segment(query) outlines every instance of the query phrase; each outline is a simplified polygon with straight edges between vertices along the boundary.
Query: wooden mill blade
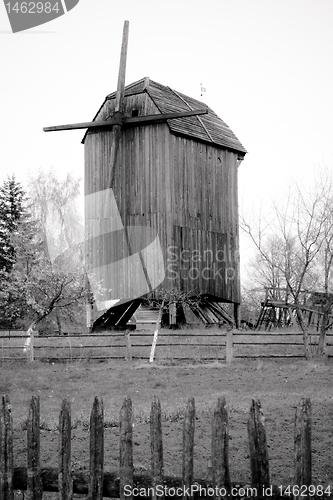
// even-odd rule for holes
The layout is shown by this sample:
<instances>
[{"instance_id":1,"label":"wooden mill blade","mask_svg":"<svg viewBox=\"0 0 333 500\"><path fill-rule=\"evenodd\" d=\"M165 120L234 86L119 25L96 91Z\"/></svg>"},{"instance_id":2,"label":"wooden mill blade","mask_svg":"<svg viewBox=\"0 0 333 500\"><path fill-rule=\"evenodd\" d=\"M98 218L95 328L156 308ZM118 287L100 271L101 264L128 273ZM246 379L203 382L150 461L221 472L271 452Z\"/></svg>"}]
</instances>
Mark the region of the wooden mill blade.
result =
<instances>
[{"instance_id":1,"label":"wooden mill blade","mask_svg":"<svg viewBox=\"0 0 333 500\"><path fill-rule=\"evenodd\" d=\"M70 130L98 128L110 128L117 124L123 127L143 126L171 119L175 119L206 114L209 112L207 108L202 109L198 109L186 111L168 113L160 114L162 113L134 117L130 117L120 114L116 114L107 120L97 120L90 122L85 122L70 124L46 127L42 128L44 132L57 131Z\"/></svg>"},{"instance_id":2,"label":"wooden mill blade","mask_svg":"<svg viewBox=\"0 0 333 500\"><path fill-rule=\"evenodd\" d=\"M125 87L126 64L127 58L128 35L129 31L129 21L125 21L124 23L122 43L121 50L120 64L119 68L118 81L116 96L116 101L115 112L123 112L124 91Z\"/></svg>"},{"instance_id":3,"label":"wooden mill blade","mask_svg":"<svg viewBox=\"0 0 333 500\"><path fill-rule=\"evenodd\" d=\"M126 68L127 52L129 28L129 22L125 20L124 24L120 60L117 89L116 96L115 113L123 113L124 105L124 98L125 82ZM122 126L117 123L113 127L111 133L111 145L109 169L108 188L113 189L114 185L115 171L118 161L122 131ZM143 258L141 250L138 251L139 256L144 275L150 292L153 290L147 270L145 262ZM132 255L132 250L127 228L127 221L126 215L123 223L126 242L130 255ZM105 216L108 217L110 213L107 206L105 206Z\"/></svg>"},{"instance_id":4,"label":"wooden mill blade","mask_svg":"<svg viewBox=\"0 0 333 500\"><path fill-rule=\"evenodd\" d=\"M129 28L129 21L125 21L124 25L119 68L117 90L116 95L116 103L115 112L123 112L126 68L127 52ZM111 134L111 144L109 176L107 188L113 188L114 178L114 174L118 157L119 145L121 138L121 134L122 128L120 124L115 124L112 129Z\"/></svg>"}]
</instances>

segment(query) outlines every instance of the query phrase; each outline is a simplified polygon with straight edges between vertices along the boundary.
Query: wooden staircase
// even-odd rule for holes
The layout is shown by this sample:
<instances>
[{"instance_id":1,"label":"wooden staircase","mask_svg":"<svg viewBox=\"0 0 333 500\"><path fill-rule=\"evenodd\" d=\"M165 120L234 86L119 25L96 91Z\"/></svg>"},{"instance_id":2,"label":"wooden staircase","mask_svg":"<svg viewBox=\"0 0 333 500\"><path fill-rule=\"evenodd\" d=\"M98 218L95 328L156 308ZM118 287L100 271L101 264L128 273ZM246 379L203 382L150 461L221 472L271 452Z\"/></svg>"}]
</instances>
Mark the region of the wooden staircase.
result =
<instances>
[{"instance_id":1,"label":"wooden staircase","mask_svg":"<svg viewBox=\"0 0 333 500\"><path fill-rule=\"evenodd\" d=\"M152 325L154 328L158 319L159 311L159 309L151 309L146 306L142 305L140 305L140 306L136 311L132 318L134 319L137 327L145 327L150 328Z\"/></svg>"}]
</instances>

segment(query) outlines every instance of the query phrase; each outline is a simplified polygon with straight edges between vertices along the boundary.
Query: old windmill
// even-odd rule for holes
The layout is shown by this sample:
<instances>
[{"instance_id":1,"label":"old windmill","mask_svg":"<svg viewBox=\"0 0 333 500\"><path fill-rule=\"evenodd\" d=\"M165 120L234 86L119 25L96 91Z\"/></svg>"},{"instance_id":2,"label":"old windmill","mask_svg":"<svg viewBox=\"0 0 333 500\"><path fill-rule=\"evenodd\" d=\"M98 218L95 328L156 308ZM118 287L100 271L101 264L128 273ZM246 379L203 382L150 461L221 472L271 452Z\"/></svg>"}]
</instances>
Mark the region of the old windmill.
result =
<instances>
[{"instance_id":1,"label":"old windmill","mask_svg":"<svg viewBox=\"0 0 333 500\"><path fill-rule=\"evenodd\" d=\"M146 78L125 87L126 60L129 22L125 21L123 35L117 91L107 96L92 122L43 128L45 132L83 128L87 129L83 141L85 148L85 197L86 265L90 285L94 298L91 308L93 325L124 325L139 305L141 297L148 293L156 295L174 289L184 292L200 294L204 300L200 315L207 320L215 321L226 316L218 304L223 303L233 304L236 320L240 301L237 186L237 171L239 163L247 152L230 129L213 111L200 102Z\"/></svg>"}]
</instances>

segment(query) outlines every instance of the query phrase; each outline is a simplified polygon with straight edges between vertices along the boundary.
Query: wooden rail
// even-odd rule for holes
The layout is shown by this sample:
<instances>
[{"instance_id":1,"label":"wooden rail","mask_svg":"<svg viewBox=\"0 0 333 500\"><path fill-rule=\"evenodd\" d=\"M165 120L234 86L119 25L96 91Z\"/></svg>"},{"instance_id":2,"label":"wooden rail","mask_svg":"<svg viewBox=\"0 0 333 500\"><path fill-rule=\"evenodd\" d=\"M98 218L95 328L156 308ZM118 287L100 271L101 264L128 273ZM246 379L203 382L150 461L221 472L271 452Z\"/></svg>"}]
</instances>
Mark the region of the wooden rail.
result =
<instances>
[{"instance_id":1,"label":"wooden rail","mask_svg":"<svg viewBox=\"0 0 333 500\"><path fill-rule=\"evenodd\" d=\"M157 361L169 360L220 361L230 363L232 359L271 358L304 358L303 338L302 333L290 330L280 331L241 331L237 330L229 331L205 329L201 330L164 330L159 332L155 355ZM110 332L99 334L70 334L62 336L34 336L34 360L60 361L117 359L121 360L149 360L154 334L153 330L144 330L136 332ZM27 356L23 349L26 337L11 335L10 336L0 335L0 361L25 360ZM328 357L333 357L333 333L330 329L326 336L326 353ZM310 335L310 345L315 346L318 341L318 331Z\"/></svg>"},{"instance_id":2,"label":"wooden rail","mask_svg":"<svg viewBox=\"0 0 333 500\"><path fill-rule=\"evenodd\" d=\"M58 499L71 500L74 493L88 495L88 499L99 500L103 497L112 498L133 498L133 487L142 488L139 498L156 498L157 487L163 488L164 493L171 488L181 488L173 497L182 498L184 488L190 488L189 498L200 498L198 488L218 488L219 493L215 497L227 496L235 486L230 479L228 446L229 438L229 424L227 407L225 397L220 397L212 417L211 461L212 465L212 481L197 479L193 475L196 412L194 399L189 397L185 413L183 427L182 473L179 478L164 476L161 406L159 399L155 397L152 401L150 419L151 465L151 475L136 475L133 471L133 441L132 432L133 422L132 403L130 398L126 396L120 412L119 470L112 473L104 472L104 416L102 399L95 397L90 418L90 471L71 472L71 407L67 400L63 401L59 419L59 435L58 468L42 468L40 460L40 406L39 397L33 396L30 404L27 428L27 467L15 468L13 452L13 424L11 408L8 396L2 396L0 431L0 498L6 500L13 499L13 490L27 490L27 499L42 500L42 492L59 492ZM270 487L269 462L264 416L259 400L252 400L248 419L249 461L251 476L251 487L256 489L255 498L264 498L265 489ZM302 399L296 410L294 441L294 475L295 485L310 485L312 481L311 472L311 403L309 399ZM274 498L282 495L281 487L274 486Z\"/></svg>"}]
</instances>

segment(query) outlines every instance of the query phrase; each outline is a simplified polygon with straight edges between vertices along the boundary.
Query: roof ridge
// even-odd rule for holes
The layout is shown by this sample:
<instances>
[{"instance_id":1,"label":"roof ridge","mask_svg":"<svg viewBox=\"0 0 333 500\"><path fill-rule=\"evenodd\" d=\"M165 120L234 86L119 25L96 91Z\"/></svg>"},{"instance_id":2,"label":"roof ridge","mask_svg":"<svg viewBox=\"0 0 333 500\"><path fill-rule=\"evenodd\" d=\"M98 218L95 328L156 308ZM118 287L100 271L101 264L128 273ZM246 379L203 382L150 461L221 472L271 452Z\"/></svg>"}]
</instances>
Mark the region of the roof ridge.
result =
<instances>
[{"instance_id":1,"label":"roof ridge","mask_svg":"<svg viewBox=\"0 0 333 500\"><path fill-rule=\"evenodd\" d=\"M146 86L146 81L148 81L148 86L149 84L149 77L144 77L140 79L125 86L124 91L124 92L129 91L133 88L141 83L143 83L143 90L145 90ZM106 96L105 100L111 99L115 97L116 93L116 91L114 91Z\"/></svg>"},{"instance_id":2,"label":"roof ridge","mask_svg":"<svg viewBox=\"0 0 333 500\"><path fill-rule=\"evenodd\" d=\"M150 83L150 79L149 77L145 77L144 80L145 80L144 83L144 90L147 90L149 87Z\"/></svg>"}]
</instances>

